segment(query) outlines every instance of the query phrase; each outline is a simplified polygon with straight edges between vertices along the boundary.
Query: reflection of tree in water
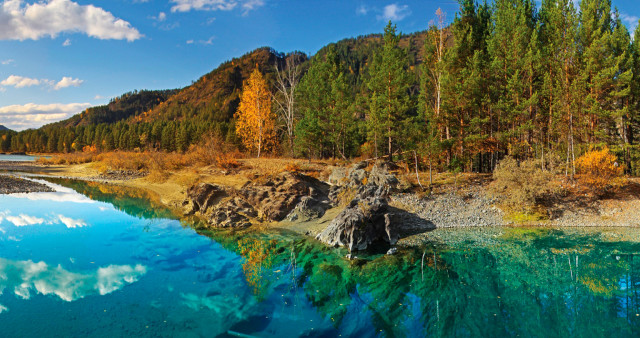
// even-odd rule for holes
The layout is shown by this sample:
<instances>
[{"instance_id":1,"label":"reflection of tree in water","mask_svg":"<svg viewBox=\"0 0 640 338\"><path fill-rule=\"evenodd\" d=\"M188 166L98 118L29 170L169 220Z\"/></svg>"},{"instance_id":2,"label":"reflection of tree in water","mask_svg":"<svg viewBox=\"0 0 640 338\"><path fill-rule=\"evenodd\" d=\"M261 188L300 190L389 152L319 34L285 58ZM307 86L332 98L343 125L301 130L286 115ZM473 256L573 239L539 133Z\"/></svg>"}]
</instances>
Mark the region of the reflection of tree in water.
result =
<instances>
[{"instance_id":1,"label":"reflection of tree in water","mask_svg":"<svg viewBox=\"0 0 640 338\"><path fill-rule=\"evenodd\" d=\"M640 252L640 244L629 242L606 242L597 235L568 235L561 231L545 229L504 229L503 237L445 245L432 242L423 248L404 249L394 256L368 256L350 261L344 259L344 252L308 241L278 234L263 234L261 241L276 245L269 248L273 268L292 265L291 251L300 270L294 286L301 286L310 302L341 330L348 326L342 319L353 320L355 314L368 317L378 331L393 336L537 336L588 336L595 335L636 336L640 324L640 300L638 288L640 281L640 267L633 253ZM228 248L244 236L238 233L225 238L219 233L213 237ZM262 285L266 294L273 292L264 279ZM262 270L262 279L276 278L277 274L267 274Z\"/></svg>"},{"instance_id":2,"label":"reflection of tree in water","mask_svg":"<svg viewBox=\"0 0 640 338\"><path fill-rule=\"evenodd\" d=\"M48 179L48 181L70 188L81 194L86 196L94 200L111 204L118 210L135 217L148 219L157 218L161 218L176 219L176 216L159 202L158 197L142 189L136 189L110 184L104 184L96 182L92 182L64 179Z\"/></svg>"},{"instance_id":3,"label":"reflection of tree in water","mask_svg":"<svg viewBox=\"0 0 640 338\"><path fill-rule=\"evenodd\" d=\"M242 238L238 243L238 248L242 256L246 259L243 265L243 269L247 282L252 288L255 295L261 300L265 295L269 280L264 274L268 274L273 266L273 262L276 256L276 242L274 239L267 241L261 240L257 240L250 238Z\"/></svg>"}]
</instances>

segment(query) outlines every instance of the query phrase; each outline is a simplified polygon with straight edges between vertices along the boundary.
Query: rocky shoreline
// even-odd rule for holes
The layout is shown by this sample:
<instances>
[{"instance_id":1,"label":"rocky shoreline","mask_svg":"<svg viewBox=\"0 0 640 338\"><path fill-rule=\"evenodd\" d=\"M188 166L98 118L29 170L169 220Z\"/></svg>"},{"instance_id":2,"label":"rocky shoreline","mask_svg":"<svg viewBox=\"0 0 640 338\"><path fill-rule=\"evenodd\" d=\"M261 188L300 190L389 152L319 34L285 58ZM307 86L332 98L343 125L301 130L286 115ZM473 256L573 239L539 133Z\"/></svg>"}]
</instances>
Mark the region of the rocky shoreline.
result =
<instances>
[{"instance_id":1,"label":"rocky shoreline","mask_svg":"<svg viewBox=\"0 0 640 338\"><path fill-rule=\"evenodd\" d=\"M640 220L640 183L633 181L633 189L623 197L587 202L576 195L577 204L561 201L553 207L553 218L533 223L513 224L497 205L497 201L487 193L487 181L481 179L464 186L448 186L433 193L415 190L394 164L382 162L372 163L362 162L346 167L329 167L317 178L294 171L285 171L274 174L257 174L246 171L212 180L210 176L199 176L195 184L177 180L165 185L147 180L136 173L115 171L99 174L80 165L49 167L37 163L5 162L0 164L0 171L38 173L44 176L63 177L120 185L149 190L159 195L162 203L184 217L196 217L204 222L199 222L201 228L256 229L275 228L291 230L317 239L329 246L342 246L352 251L367 250L373 246L403 246L416 244L435 229L452 229L522 225L556 227L639 227ZM0 177L0 193L52 191L48 186L31 181L5 175Z\"/></svg>"},{"instance_id":2,"label":"rocky shoreline","mask_svg":"<svg viewBox=\"0 0 640 338\"><path fill-rule=\"evenodd\" d=\"M5 175L0 175L0 194L24 193L47 192L52 192L55 190L50 187L44 184L37 182L17 177Z\"/></svg>"}]
</instances>

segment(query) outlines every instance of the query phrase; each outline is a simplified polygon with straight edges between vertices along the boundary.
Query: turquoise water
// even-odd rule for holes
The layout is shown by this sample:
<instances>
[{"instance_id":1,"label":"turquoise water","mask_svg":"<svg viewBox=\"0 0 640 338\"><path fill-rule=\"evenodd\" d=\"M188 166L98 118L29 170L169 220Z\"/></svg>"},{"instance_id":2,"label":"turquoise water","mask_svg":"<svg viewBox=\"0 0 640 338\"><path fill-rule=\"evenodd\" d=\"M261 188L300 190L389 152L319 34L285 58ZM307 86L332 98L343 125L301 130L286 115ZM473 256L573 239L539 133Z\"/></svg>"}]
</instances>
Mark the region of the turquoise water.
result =
<instances>
[{"instance_id":1,"label":"turquoise water","mask_svg":"<svg viewBox=\"0 0 640 338\"><path fill-rule=\"evenodd\" d=\"M50 157L48 156L41 156L21 155L16 155L0 154L0 161L12 161L27 162L31 162L35 161L38 157Z\"/></svg>"},{"instance_id":2,"label":"turquoise water","mask_svg":"<svg viewBox=\"0 0 640 338\"><path fill-rule=\"evenodd\" d=\"M260 337L418 337L422 336L473 337L532 336L536 337L593 336L633 337L640 335L640 261L634 257L640 252L640 232L636 229L567 230L496 228L433 231L422 235L422 246L401 250L394 256L360 254L358 259L346 261L344 250L329 248L290 233L209 232L173 219L171 213L158 207L154 197L116 187L58 180L56 193L0 195L0 337L148 336L210 337L246 335Z\"/></svg>"}]
</instances>

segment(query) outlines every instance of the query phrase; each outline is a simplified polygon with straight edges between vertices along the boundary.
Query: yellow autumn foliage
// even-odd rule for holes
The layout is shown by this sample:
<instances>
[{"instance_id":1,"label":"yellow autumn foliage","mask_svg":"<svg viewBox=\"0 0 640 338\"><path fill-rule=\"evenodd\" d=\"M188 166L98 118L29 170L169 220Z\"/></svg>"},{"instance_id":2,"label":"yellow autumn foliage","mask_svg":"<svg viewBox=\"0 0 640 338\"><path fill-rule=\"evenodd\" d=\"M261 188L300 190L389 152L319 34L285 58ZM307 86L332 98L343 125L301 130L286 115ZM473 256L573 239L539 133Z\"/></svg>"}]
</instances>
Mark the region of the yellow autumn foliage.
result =
<instances>
[{"instance_id":1,"label":"yellow autumn foliage","mask_svg":"<svg viewBox=\"0 0 640 338\"><path fill-rule=\"evenodd\" d=\"M259 158L262 151L269 150L275 146L276 136L276 116L271 107L271 94L269 91L267 83L260 71L256 68L245 83L237 113L236 132L241 139L244 145L248 150L257 152Z\"/></svg>"},{"instance_id":2,"label":"yellow autumn foliage","mask_svg":"<svg viewBox=\"0 0 640 338\"><path fill-rule=\"evenodd\" d=\"M601 192L611 187L616 187L625 183L622 177L624 171L622 166L618 164L616 156L610 153L609 149L606 147L600 150L593 150L586 153L576 160L576 165L579 174L578 178L580 182L588 186L594 190Z\"/></svg>"}]
</instances>

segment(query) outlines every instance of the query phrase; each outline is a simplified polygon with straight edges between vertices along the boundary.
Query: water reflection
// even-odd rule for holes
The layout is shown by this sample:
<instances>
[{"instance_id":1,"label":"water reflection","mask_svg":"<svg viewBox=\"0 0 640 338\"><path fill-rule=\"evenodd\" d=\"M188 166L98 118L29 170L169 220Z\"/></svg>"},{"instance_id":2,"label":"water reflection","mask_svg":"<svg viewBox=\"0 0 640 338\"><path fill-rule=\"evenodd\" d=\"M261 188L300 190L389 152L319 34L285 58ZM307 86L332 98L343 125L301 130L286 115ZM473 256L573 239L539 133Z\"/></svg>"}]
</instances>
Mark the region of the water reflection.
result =
<instances>
[{"instance_id":1,"label":"water reflection","mask_svg":"<svg viewBox=\"0 0 640 338\"><path fill-rule=\"evenodd\" d=\"M0 258L0 295L6 289L23 299L30 299L33 292L43 295L54 295L63 300L69 302L92 295L105 295L120 289L126 285L136 282L148 271L144 265L111 265L99 268L92 272L72 272L67 270L60 265L51 266L44 262L34 262L30 260L22 261Z\"/></svg>"},{"instance_id":2,"label":"water reflection","mask_svg":"<svg viewBox=\"0 0 640 338\"><path fill-rule=\"evenodd\" d=\"M81 219L75 219L59 214L54 214L47 219L29 215L22 213L17 216L11 215L11 210L6 210L0 213L0 223L2 223L5 219L17 227L38 225L49 224L47 225L56 224L64 224L68 228L77 228L87 226L87 223ZM4 233L7 231L1 228L0 227L0 232Z\"/></svg>"},{"instance_id":3,"label":"water reflection","mask_svg":"<svg viewBox=\"0 0 640 338\"><path fill-rule=\"evenodd\" d=\"M11 194L11 196L18 198L23 198L32 201L50 201L61 202L84 203L97 203L89 197L77 193L75 190L44 180L36 179L29 179L44 184L54 189L54 192L26 193L21 193Z\"/></svg>"},{"instance_id":4,"label":"water reflection","mask_svg":"<svg viewBox=\"0 0 640 338\"><path fill-rule=\"evenodd\" d=\"M91 197L108 203L83 204L64 212L38 211L16 202L0 218L15 217L28 224L27 217L83 227L72 231L65 227L6 227L6 235L18 234L26 237L20 245L0 241L0 254L37 272L39 259L50 262L43 273L53 281L43 284L27 279L25 292L20 278L1 288L19 297L40 292L39 285L57 300L86 293L101 294L101 290L120 289L87 306L120 313L108 318L94 318L106 330L117 330L114 335L139 335L144 336L244 334L259 336L411 336L638 336L640 325L640 266L635 256L640 250L640 230L571 230L494 228L436 231L425 234L421 246L401 249L393 256L360 254L358 260L345 260L345 250L326 247L314 241L287 232L226 231L200 232L214 241L181 227L177 221L160 218L166 211L139 192L97 184L68 181L64 183ZM89 259L98 261L96 266L129 268L120 272L105 270L104 275L114 274L116 283L98 283L100 270L92 270ZM18 308L10 299L0 297L1 307L12 309L0 317L10 318ZM52 242L65 244L59 257L28 259L52 254ZM58 265L67 261L74 256L72 268L86 272L69 272ZM72 334L100 333L85 327L83 332L64 327ZM54 293L61 284L80 291ZM11 198L0 198L0 202L12 204ZM145 268L145 272L137 271L137 264ZM78 282L67 282L69 274Z\"/></svg>"}]
</instances>

